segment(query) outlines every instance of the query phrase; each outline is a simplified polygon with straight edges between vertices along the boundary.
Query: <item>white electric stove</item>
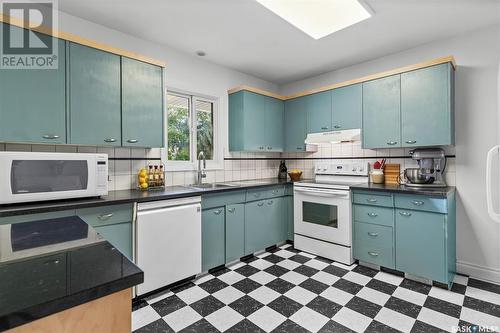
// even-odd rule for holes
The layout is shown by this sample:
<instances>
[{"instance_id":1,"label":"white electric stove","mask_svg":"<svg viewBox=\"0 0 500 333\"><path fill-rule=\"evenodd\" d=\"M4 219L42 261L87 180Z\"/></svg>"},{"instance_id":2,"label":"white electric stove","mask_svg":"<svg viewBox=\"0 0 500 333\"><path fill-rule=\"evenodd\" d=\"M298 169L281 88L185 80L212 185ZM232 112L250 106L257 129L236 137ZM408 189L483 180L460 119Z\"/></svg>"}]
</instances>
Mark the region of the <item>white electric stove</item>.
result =
<instances>
[{"instance_id":1,"label":"white electric stove","mask_svg":"<svg viewBox=\"0 0 500 333\"><path fill-rule=\"evenodd\" d=\"M303 181L294 183L294 247L298 249L349 265L353 263L352 250L352 218L350 185L369 182L368 172L369 168L368 162L353 161L345 163L318 163L315 167L315 179L311 181Z\"/></svg>"}]
</instances>

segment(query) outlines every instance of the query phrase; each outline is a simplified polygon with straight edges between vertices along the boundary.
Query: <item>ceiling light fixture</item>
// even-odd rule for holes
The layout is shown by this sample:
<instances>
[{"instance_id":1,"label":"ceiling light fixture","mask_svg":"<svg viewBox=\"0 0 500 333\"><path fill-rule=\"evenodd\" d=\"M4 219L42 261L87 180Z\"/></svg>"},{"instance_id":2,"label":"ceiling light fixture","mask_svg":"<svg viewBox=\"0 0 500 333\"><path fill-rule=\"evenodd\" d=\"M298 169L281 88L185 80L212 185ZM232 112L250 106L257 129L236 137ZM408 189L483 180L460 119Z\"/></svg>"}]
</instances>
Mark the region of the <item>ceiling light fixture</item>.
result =
<instances>
[{"instance_id":1,"label":"ceiling light fixture","mask_svg":"<svg viewBox=\"0 0 500 333\"><path fill-rule=\"evenodd\" d=\"M369 18L372 16L373 12L362 0L255 0L265 7L315 39L319 39Z\"/></svg>"},{"instance_id":2,"label":"ceiling light fixture","mask_svg":"<svg viewBox=\"0 0 500 333\"><path fill-rule=\"evenodd\" d=\"M203 50L198 50L197 52L196 50L196 55L201 56L199 57L203 57L206 56L206 52L202 51Z\"/></svg>"}]
</instances>

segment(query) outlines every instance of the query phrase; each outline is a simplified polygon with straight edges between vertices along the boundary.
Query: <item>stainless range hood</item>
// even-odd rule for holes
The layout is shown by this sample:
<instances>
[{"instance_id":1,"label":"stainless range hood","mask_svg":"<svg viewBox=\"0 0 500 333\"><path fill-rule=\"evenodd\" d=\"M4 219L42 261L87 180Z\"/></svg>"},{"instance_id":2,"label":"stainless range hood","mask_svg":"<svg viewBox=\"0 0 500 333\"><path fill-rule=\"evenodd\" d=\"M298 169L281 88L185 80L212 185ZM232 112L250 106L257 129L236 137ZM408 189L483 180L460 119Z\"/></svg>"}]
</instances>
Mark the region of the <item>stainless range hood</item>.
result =
<instances>
[{"instance_id":1,"label":"stainless range hood","mask_svg":"<svg viewBox=\"0 0 500 333\"><path fill-rule=\"evenodd\" d=\"M347 142L360 141L361 135L361 129L350 129L348 130L344 130L325 132L308 134L305 140L305 145L315 145L323 143L332 143Z\"/></svg>"}]
</instances>

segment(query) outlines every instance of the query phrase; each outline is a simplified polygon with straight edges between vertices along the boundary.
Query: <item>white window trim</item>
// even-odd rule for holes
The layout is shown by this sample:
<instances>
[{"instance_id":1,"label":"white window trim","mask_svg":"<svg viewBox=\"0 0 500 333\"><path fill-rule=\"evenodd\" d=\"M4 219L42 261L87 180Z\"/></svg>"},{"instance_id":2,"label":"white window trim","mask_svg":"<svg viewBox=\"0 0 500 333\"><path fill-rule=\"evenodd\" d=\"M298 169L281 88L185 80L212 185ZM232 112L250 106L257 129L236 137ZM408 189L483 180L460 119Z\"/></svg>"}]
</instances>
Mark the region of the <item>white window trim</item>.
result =
<instances>
[{"instance_id":1,"label":"white window trim","mask_svg":"<svg viewBox=\"0 0 500 333\"><path fill-rule=\"evenodd\" d=\"M196 138L196 126L194 114L194 100L199 100L213 103L213 110L214 114L213 121L213 143L214 151L213 153L214 159L206 161L207 166L206 170L222 170L224 165L222 140L223 126L221 119L220 99L216 97L195 93L179 89L171 88L167 88L165 95L165 131L165 147L161 152L161 157L164 162L166 171L197 171L198 165L197 156L193 156L197 153ZM170 94L186 97L190 97L190 149L191 161L174 161L168 160L168 112L167 95Z\"/></svg>"}]
</instances>

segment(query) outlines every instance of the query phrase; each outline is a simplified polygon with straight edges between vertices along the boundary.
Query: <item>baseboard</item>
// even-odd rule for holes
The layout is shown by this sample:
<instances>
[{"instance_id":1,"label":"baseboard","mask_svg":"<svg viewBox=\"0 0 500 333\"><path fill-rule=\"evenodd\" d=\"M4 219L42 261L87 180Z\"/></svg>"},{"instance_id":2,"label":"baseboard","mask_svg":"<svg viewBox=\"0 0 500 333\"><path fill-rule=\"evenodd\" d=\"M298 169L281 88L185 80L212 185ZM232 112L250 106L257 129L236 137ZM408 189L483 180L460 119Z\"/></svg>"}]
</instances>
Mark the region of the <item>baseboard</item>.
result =
<instances>
[{"instance_id":1,"label":"baseboard","mask_svg":"<svg viewBox=\"0 0 500 333\"><path fill-rule=\"evenodd\" d=\"M465 275L483 280L492 281L490 282L500 283L500 269L495 269L489 268L478 265L472 264L470 263L457 261L457 273Z\"/></svg>"}]
</instances>

